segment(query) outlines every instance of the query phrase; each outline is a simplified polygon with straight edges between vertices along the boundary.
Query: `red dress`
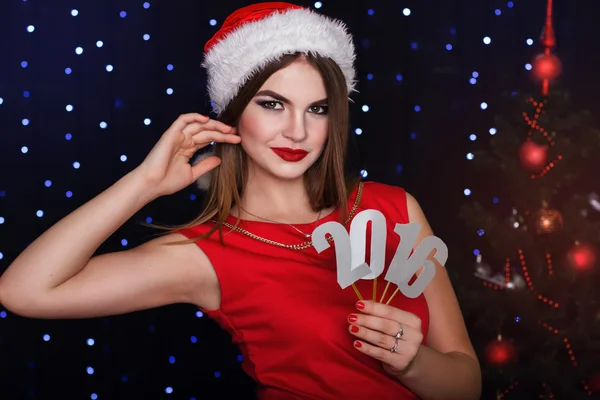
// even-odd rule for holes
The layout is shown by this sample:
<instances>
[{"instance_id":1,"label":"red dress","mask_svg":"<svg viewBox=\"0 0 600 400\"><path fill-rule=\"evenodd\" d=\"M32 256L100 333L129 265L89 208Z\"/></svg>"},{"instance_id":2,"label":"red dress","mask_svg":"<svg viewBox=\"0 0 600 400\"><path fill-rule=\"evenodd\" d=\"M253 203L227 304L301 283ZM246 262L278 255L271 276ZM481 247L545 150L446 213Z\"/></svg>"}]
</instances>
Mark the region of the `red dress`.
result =
<instances>
[{"instance_id":1,"label":"red dress","mask_svg":"<svg viewBox=\"0 0 600 400\"><path fill-rule=\"evenodd\" d=\"M418 399L416 395L384 371L380 362L362 353L353 347L355 337L348 332L347 316L356 312L355 303L359 299L351 287L342 290L337 281L335 251L333 246L319 254L312 247L301 251L289 250L265 243L224 227L225 247L220 244L217 233L197 243L211 261L220 281L221 301L219 310L202 310L232 335L233 342L238 344L244 357L243 368L258 384L258 397L263 400L288 399ZM401 188L365 181L357 212L367 209L377 209L386 216L387 228L386 271L378 278L378 300L382 294L385 286L383 278L400 239L394 231L395 223L409 223L405 191ZM306 239L288 225L249 221L240 221L240 227L256 235L285 244L301 243ZM423 295L413 300L398 293L390 304L421 317L425 343L429 323L428 307ZM365 299L373 298L373 280L361 280L355 284ZM189 238L208 232L209 225L200 225L179 232ZM349 211L356 202L358 190L354 189L348 203ZM314 229L314 224L296 225L301 231L309 233ZM322 219L320 223L337 220L338 211ZM396 288L391 284L386 295L386 301ZM235 217L229 217L228 222L235 224Z\"/></svg>"}]
</instances>

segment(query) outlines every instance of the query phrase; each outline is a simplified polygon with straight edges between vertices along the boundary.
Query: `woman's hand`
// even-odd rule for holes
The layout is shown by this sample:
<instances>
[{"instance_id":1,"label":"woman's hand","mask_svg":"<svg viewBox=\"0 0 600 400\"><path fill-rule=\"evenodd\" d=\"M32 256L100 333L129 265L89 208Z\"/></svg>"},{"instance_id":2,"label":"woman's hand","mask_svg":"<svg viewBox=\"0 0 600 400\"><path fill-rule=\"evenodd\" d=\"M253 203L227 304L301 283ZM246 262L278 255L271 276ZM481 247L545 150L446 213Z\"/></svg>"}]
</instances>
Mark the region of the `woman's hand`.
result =
<instances>
[{"instance_id":1,"label":"woman's hand","mask_svg":"<svg viewBox=\"0 0 600 400\"><path fill-rule=\"evenodd\" d=\"M218 166L221 161L218 157L212 156L206 158L192 166L189 162L191 157L200 149L213 142L240 144L241 138L236 133L235 128L200 114L192 113L181 115L161 137L151 151L137 169L147 183L152 186L154 195L156 197L172 194L187 187L194 182L201 176Z\"/></svg>"},{"instance_id":2,"label":"woman's hand","mask_svg":"<svg viewBox=\"0 0 600 400\"><path fill-rule=\"evenodd\" d=\"M382 362L385 371L394 376L402 375L410 368L420 348L423 338L420 318L413 314L385 304L365 300L356 303L356 308L363 313L351 314L348 318L350 333L359 338L353 343L356 349Z\"/></svg>"}]
</instances>

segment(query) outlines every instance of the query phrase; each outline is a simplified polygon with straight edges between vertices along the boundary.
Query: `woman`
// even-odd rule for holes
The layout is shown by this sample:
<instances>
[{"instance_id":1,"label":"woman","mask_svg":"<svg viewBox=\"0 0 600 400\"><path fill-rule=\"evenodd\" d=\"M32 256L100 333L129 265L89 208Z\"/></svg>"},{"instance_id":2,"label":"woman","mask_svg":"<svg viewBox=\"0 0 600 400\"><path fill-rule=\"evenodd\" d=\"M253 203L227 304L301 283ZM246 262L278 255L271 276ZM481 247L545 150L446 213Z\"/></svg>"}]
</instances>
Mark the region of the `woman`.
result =
<instances>
[{"instance_id":1,"label":"woman","mask_svg":"<svg viewBox=\"0 0 600 400\"><path fill-rule=\"evenodd\" d=\"M377 209L387 217L386 266L395 252L399 239L392 231L395 223L418 222L422 227L416 242L433 234L416 200L400 188L358 181L344 173L345 151L348 133L348 95L354 89L354 47L343 24L289 3L261 3L235 11L205 47L209 93L220 122L198 114L181 115L164 134L141 165L96 197L54 225L21 253L0 279L0 302L11 311L31 318L85 318L119 314L175 303L191 303L201 308L230 332L244 354L244 370L258 382L260 399L301 398L324 399L478 399L481 373L445 268L432 257L438 271L423 295L413 299L398 294L386 305L382 284L369 300L356 301L355 292L341 289L336 282L334 246L319 254L313 249L310 233L323 222L337 221L347 225L360 209ZM158 197L178 192L212 171L205 211L193 222L131 250L91 257L101 244L144 205ZM198 150L216 141L215 154L193 165L188 162ZM372 281L360 280L356 285L358 292L371 297Z\"/></svg>"}]
</instances>

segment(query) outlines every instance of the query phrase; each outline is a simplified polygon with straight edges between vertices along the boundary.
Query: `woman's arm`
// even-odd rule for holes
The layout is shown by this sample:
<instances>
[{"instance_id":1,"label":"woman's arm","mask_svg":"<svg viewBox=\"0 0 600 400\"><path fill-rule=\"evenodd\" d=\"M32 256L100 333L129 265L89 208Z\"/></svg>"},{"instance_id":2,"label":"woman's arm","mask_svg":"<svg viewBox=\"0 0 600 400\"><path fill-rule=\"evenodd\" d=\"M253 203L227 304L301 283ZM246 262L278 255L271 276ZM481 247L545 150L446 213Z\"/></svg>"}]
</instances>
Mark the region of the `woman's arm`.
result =
<instances>
[{"instance_id":1,"label":"woman's arm","mask_svg":"<svg viewBox=\"0 0 600 400\"><path fill-rule=\"evenodd\" d=\"M130 250L91 257L102 243L143 206L154 198L145 179L134 170L99 195L59 221L28 246L14 261L0 278L0 303L14 313L33 318L84 318L117 314L179 302L189 302L198 305L207 301L203 296L211 294L201 286L209 282L217 282L214 271L204 253L194 244L178 246L160 246L166 242L185 238L177 233L153 240Z\"/></svg>"},{"instance_id":2,"label":"woman's arm","mask_svg":"<svg viewBox=\"0 0 600 400\"><path fill-rule=\"evenodd\" d=\"M410 368L405 373L396 376L402 383L424 400L437 399L450 400L454 399L459 400L479 399L481 394L481 372L478 360L469 338L460 308L445 267L439 264L431 254L428 259L433 261L437 268L435 277L425 290L424 294L429 308L430 320L426 346L421 346ZM421 224L421 230L415 243L420 243L424 237L433 236L433 232L416 199L411 195L407 193L409 221Z\"/></svg>"},{"instance_id":3,"label":"woman's arm","mask_svg":"<svg viewBox=\"0 0 600 400\"><path fill-rule=\"evenodd\" d=\"M181 114L164 133L140 166L122 178L103 192L58 222L38 238L19 255L0 278L0 302L15 313L38 318L80 318L123 313L178 302L188 302L210 310L220 302L219 286L215 271L204 253L194 244L178 246L161 246L164 242L184 238L176 233L149 242L134 249L92 257L102 243L147 203L161 196L172 194L190 185L203 175L220 164L220 158L209 157L193 165L189 163L191 157L201 148L212 142L239 144L241 139L232 127L196 113Z\"/></svg>"},{"instance_id":4,"label":"woman's arm","mask_svg":"<svg viewBox=\"0 0 600 400\"><path fill-rule=\"evenodd\" d=\"M481 375L478 360L462 352L442 353L428 346L421 345L411 367L404 373L395 377L423 400L479 400L481 395Z\"/></svg>"}]
</instances>

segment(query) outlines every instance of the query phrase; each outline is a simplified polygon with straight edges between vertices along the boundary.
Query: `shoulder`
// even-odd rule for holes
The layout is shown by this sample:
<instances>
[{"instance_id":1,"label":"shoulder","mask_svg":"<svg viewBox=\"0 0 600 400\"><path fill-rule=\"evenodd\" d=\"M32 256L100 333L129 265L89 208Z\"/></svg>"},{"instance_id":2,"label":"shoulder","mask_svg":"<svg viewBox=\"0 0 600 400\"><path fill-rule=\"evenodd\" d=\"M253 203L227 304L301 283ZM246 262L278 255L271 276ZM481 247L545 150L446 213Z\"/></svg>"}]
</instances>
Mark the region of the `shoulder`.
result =
<instances>
[{"instance_id":1,"label":"shoulder","mask_svg":"<svg viewBox=\"0 0 600 400\"><path fill-rule=\"evenodd\" d=\"M371 181L363 182L362 199L366 203L374 203L379 205L388 204L397 207L404 208L406 201L406 192L402 187Z\"/></svg>"},{"instance_id":2,"label":"shoulder","mask_svg":"<svg viewBox=\"0 0 600 400\"><path fill-rule=\"evenodd\" d=\"M371 206L372 204L383 205L397 209L405 216L407 221L424 223L425 217L417 199L410 193L406 191L403 187L371 181L363 182L363 196L364 202L363 206Z\"/></svg>"},{"instance_id":3,"label":"shoulder","mask_svg":"<svg viewBox=\"0 0 600 400\"><path fill-rule=\"evenodd\" d=\"M198 247L202 243L218 241L219 235L218 229L215 229L215 223L211 221L203 223L197 224L191 224L187 226L182 226L172 233L175 233L185 237L184 239L195 243Z\"/></svg>"},{"instance_id":4,"label":"shoulder","mask_svg":"<svg viewBox=\"0 0 600 400\"><path fill-rule=\"evenodd\" d=\"M399 196L403 195L405 191L402 187L373 181L363 181L363 190L366 194L374 196L384 196L388 195Z\"/></svg>"},{"instance_id":5,"label":"shoulder","mask_svg":"<svg viewBox=\"0 0 600 400\"><path fill-rule=\"evenodd\" d=\"M411 222L415 222L423 224L427 222L426 218L422 209L419 203L415 197L411 194L405 191L405 195L409 220Z\"/></svg>"}]
</instances>

